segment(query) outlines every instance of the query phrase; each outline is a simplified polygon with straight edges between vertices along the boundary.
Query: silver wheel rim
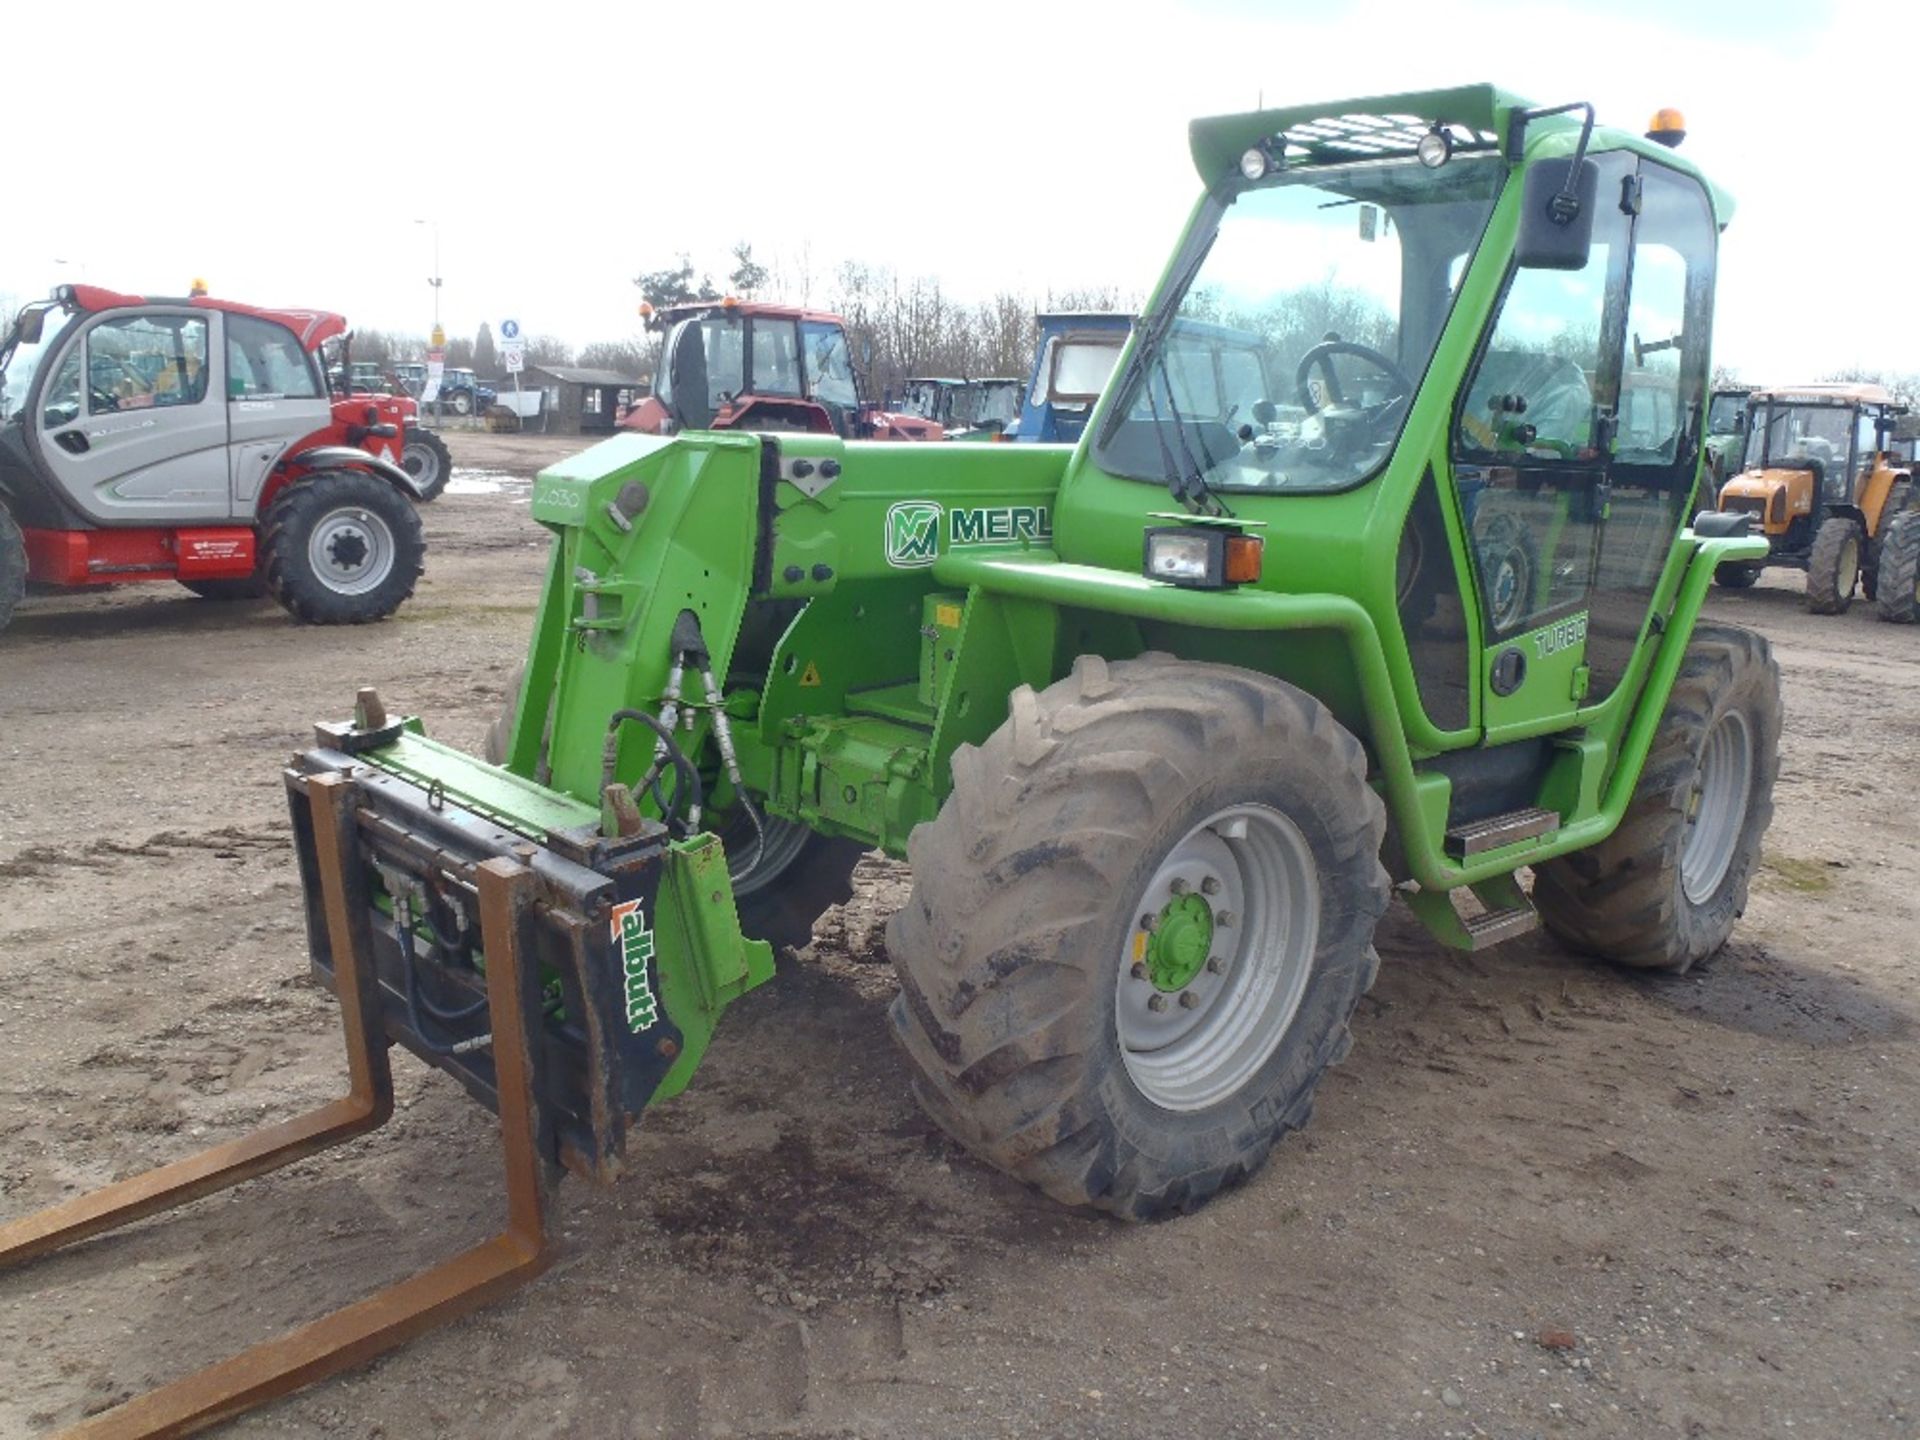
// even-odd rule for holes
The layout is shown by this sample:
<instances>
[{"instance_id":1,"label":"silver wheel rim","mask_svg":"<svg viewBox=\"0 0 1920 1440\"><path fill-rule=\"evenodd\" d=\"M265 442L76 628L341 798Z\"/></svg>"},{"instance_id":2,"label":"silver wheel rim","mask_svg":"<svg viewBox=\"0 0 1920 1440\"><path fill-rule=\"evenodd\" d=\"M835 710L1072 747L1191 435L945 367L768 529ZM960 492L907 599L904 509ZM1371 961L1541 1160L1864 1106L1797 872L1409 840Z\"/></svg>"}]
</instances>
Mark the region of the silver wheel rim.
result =
<instances>
[{"instance_id":1,"label":"silver wheel rim","mask_svg":"<svg viewBox=\"0 0 1920 1440\"><path fill-rule=\"evenodd\" d=\"M763 815L764 836L756 855L751 822L743 816L737 827L730 826L725 838L731 887L736 900L755 893L773 883L792 865L806 845L812 832L802 824ZM739 835L737 844L731 832L737 828Z\"/></svg>"},{"instance_id":2,"label":"silver wheel rim","mask_svg":"<svg viewBox=\"0 0 1920 1440\"><path fill-rule=\"evenodd\" d=\"M423 490L431 488L439 479L441 468L438 452L429 443L407 444L402 453L402 465Z\"/></svg>"},{"instance_id":3,"label":"silver wheel rim","mask_svg":"<svg viewBox=\"0 0 1920 1440\"><path fill-rule=\"evenodd\" d=\"M393 570L397 547L391 530L383 518L362 507L344 507L324 514L314 527L308 543L308 560L317 578L334 593L358 596L379 587Z\"/></svg>"},{"instance_id":4,"label":"silver wheel rim","mask_svg":"<svg viewBox=\"0 0 1920 1440\"><path fill-rule=\"evenodd\" d=\"M1856 538L1849 538L1842 547L1836 579L1838 592L1844 597L1852 593L1858 582L1859 560L1859 546Z\"/></svg>"},{"instance_id":5,"label":"silver wheel rim","mask_svg":"<svg viewBox=\"0 0 1920 1440\"><path fill-rule=\"evenodd\" d=\"M1744 826L1752 778L1752 739L1746 719L1737 712L1728 712L1710 729L1700 760L1699 777L1689 803L1688 828L1681 855L1682 887L1687 900L1696 905L1706 904L1717 893L1732 864Z\"/></svg>"},{"instance_id":6,"label":"silver wheel rim","mask_svg":"<svg viewBox=\"0 0 1920 1440\"><path fill-rule=\"evenodd\" d=\"M1286 816L1265 805L1243 804L1219 812L1194 827L1170 851L1135 902L1117 968L1116 1029L1128 1077L1144 1097L1164 1110L1195 1111L1216 1103L1242 1088L1270 1058L1293 1021L1311 974L1319 927L1318 871L1304 836ZM1152 936L1142 925L1177 899L1203 895L1214 919L1207 963L1178 990L1163 989L1143 968Z\"/></svg>"}]
</instances>

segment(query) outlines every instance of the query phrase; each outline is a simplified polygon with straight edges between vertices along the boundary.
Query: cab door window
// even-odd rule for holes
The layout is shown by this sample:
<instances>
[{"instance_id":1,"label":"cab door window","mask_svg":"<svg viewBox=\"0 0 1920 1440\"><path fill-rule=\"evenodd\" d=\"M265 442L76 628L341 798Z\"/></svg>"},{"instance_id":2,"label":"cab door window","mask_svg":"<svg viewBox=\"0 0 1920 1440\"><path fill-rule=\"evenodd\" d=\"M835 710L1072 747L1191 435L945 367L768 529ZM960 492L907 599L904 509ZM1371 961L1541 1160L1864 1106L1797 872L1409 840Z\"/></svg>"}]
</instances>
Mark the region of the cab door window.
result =
<instances>
[{"instance_id":1,"label":"cab door window","mask_svg":"<svg viewBox=\"0 0 1920 1440\"><path fill-rule=\"evenodd\" d=\"M110 318L99 323L86 335L88 407L91 414L196 404L205 399L208 385L208 320L203 316L141 315Z\"/></svg>"},{"instance_id":2,"label":"cab door window","mask_svg":"<svg viewBox=\"0 0 1920 1440\"><path fill-rule=\"evenodd\" d=\"M311 357L303 350L293 332L278 324L250 316L230 312L226 317L228 394L230 399L311 399L320 397L319 380Z\"/></svg>"},{"instance_id":3,"label":"cab door window","mask_svg":"<svg viewBox=\"0 0 1920 1440\"><path fill-rule=\"evenodd\" d=\"M1618 384L1622 305L1628 273L1630 217L1614 202L1635 163L1630 153L1614 152L1594 157L1600 171L1592 247L1586 265L1578 271L1515 269L1456 414L1451 449L1490 639L1498 641L1534 628L1585 603L1591 585L1599 524L1604 511L1608 456Z\"/></svg>"},{"instance_id":4,"label":"cab door window","mask_svg":"<svg viewBox=\"0 0 1920 1440\"><path fill-rule=\"evenodd\" d=\"M1586 648L1590 676L1589 703L1604 700L1625 675L1674 536L1694 507L1708 383L1708 347L1717 231L1707 198L1698 181L1654 163L1642 162L1634 196L1638 204L1622 361L1622 418L1608 481Z\"/></svg>"},{"instance_id":5,"label":"cab door window","mask_svg":"<svg viewBox=\"0 0 1920 1440\"><path fill-rule=\"evenodd\" d=\"M751 323L751 372L747 389L756 394L797 397L802 394L795 322L761 317Z\"/></svg>"}]
</instances>

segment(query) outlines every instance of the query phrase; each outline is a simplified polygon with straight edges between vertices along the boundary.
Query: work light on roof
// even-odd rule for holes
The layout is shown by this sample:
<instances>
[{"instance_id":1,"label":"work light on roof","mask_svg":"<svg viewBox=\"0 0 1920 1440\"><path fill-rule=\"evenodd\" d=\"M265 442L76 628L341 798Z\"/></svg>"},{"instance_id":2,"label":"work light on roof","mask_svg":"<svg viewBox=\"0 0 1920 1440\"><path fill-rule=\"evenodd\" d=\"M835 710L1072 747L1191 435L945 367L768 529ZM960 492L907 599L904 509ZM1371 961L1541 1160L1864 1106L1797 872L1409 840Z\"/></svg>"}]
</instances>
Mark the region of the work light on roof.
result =
<instances>
[{"instance_id":1,"label":"work light on roof","mask_svg":"<svg viewBox=\"0 0 1920 1440\"><path fill-rule=\"evenodd\" d=\"M1264 145L1255 145L1247 149L1240 158L1239 166L1241 174L1250 183L1259 181L1269 173L1270 159Z\"/></svg>"},{"instance_id":2,"label":"work light on roof","mask_svg":"<svg viewBox=\"0 0 1920 1440\"><path fill-rule=\"evenodd\" d=\"M1453 153L1454 143L1451 131L1441 124L1435 124L1417 143L1416 154L1421 164L1430 169L1436 169L1447 163Z\"/></svg>"}]
</instances>

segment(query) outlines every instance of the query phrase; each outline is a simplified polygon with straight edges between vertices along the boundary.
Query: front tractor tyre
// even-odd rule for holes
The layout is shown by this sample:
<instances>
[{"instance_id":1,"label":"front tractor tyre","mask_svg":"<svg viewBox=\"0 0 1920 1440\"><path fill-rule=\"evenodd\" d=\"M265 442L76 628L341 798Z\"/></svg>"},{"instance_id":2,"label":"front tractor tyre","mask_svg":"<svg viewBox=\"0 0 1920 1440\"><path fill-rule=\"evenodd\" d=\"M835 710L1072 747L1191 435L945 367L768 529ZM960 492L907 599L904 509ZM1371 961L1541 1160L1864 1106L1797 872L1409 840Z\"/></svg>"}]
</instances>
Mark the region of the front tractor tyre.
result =
<instances>
[{"instance_id":1,"label":"front tractor tyre","mask_svg":"<svg viewBox=\"0 0 1920 1440\"><path fill-rule=\"evenodd\" d=\"M1920 613L1920 512L1907 511L1895 516L1885 528L1875 609L1881 620L1899 624L1912 624Z\"/></svg>"},{"instance_id":2,"label":"front tractor tyre","mask_svg":"<svg viewBox=\"0 0 1920 1440\"><path fill-rule=\"evenodd\" d=\"M0 630L5 630L15 608L26 592L27 558L23 534L4 506L0 504Z\"/></svg>"},{"instance_id":3,"label":"front tractor tyre","mask_svg":"<svg viewBox=\"0 0 1920 1440\"><path fill-rule=\"evenodd\" d=\"M1536 866L1533 900L1549 931L1570 948L1632 968L1682 973L1723 946L1742 911L1771 814L1782 720L1779 671L1765 638L1736 626L1699 624L1693 634L1643 770L1621 824L1605 841Z\"/></svg>"},{"instance_id":4,"label":"front tractor tyre","mask_svg":"<svg viewBox=\"0 0 1920 1440\"><path fill-rule=\"evenodd\" d=\"M320 471L293 482L276 497L263 521L262 568L270 594L301 622L317 624L357 624L387 618L411 595L424 567L425 540L419 515L410 501L384 479L358 470Z\"/></svg>"},{"instance_id":5,"label":"front tractor tyre","mask_svg":"<svg viewBox=\"0 0 1920 1440\"><path fill-rule=\"evenodd\" d=\"M1823 521L1816 533L1808 557L1806 592L1807 609L1814 614L1835 615L1844 613L1850 606L1861 575L1862 548L1860 527L1851 516L1833 515Z\"/></svg>"},{"instance_id":6,"label":"front tractor tyre","mask_svg":"<svg viewBox=\"0 0 1920 1440\"><path fill-rule=\"evenodd\" d=\"M409 425L405 427L400 463L420 489L420 503L431 502L442 493L451 477L452 465L450 451L439 435L423 427Z\"/></svg>"},{"instance_id":7,"label":"front tractor tyre","mask_svg":"<svg viewBox=\"0 0 1920 1440\"><path fill-rule=\"evenodd\" d=\"M456 414L464 417L470 415L474 408L474 398L470 391L461 390L454 393L451 400L452 407Z\"/></svg>"},{"instance_id":8,"label":"front tractor tyre","mask_svg":"<svg viewBox=\"0 0 1920 1440\"><path fill-rule=\"evenodd\" d=\"M890 1012L923 1105L948 1133L983 1158L1059 1200L1142 1221L1193 1209L1258 1168L1281 1135L1306 1123L1318 1080L1350 1047L1349 1017L1378 970L1371 938L1391 892L1380 858L1385 808L1367 784L1363 747L1317 700L1280 680L1236 668L1150 655L1115 663L1082 656L1069 677L1039 692L1015 690L1009 719L979 747L963 746L953 756L953 791L938 815L908 839L915 888L888 928L888 945L903 987Z\"/></svg>"}]
</instances>

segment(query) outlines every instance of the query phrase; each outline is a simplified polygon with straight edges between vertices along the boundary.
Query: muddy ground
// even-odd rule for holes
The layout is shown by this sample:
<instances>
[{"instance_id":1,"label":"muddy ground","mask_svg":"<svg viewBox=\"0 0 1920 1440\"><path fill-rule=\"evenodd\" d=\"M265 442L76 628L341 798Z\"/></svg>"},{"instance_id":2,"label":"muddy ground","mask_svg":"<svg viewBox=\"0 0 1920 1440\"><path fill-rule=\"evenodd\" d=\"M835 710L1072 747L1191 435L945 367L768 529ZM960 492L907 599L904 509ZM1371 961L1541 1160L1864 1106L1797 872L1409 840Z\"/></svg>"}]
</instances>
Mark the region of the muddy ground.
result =
<instances>
[{"instance_id":1,"label":"muddy ground","mask_svg":"<svg viewBox=\"0 0 1920 1440\"><path fill-rule=\"evenodd\" d=\"M1785 577L1711 606L1773 638L1789 704L1778 811L1749 911L1727 951L1687 979L1632 979L1567 955L1537 935L1470 959L1444 953L1399 913L1383 929L1384 969L1313 1120L1252 1182L1193 1218L1139 1229L1066 1213L967 1158L920 1117L882 1018L892 987L877 928L905 893L901 869L874 861L861 895L778 980L733 1008L693 1090L655 1112L619 1188L561 1187L555 1271L523 1294L233 1426L236 1436L1583 1436L1912 1436L1920 1434L1919 857L1920 631L1806 615ZM392 622L361 629L295 629L271 603L219 606L165 585L30 600L0 643L0 1218L9 1218L323 1100L340 1083L335 1007L307 978L279 767L316 717L340 717L366 682L449 741L476 748L530 623L545 547L517 480L567 443L457 434L455 490L426 511L430 569L414 601ZM0 1277L0 1436L39 1435L352 1298L488 1235L501 1216L493 1122L452 1084L401 1055L396 1120L376 1136L180 1213Z\"/></svg>"}]
</instances>

